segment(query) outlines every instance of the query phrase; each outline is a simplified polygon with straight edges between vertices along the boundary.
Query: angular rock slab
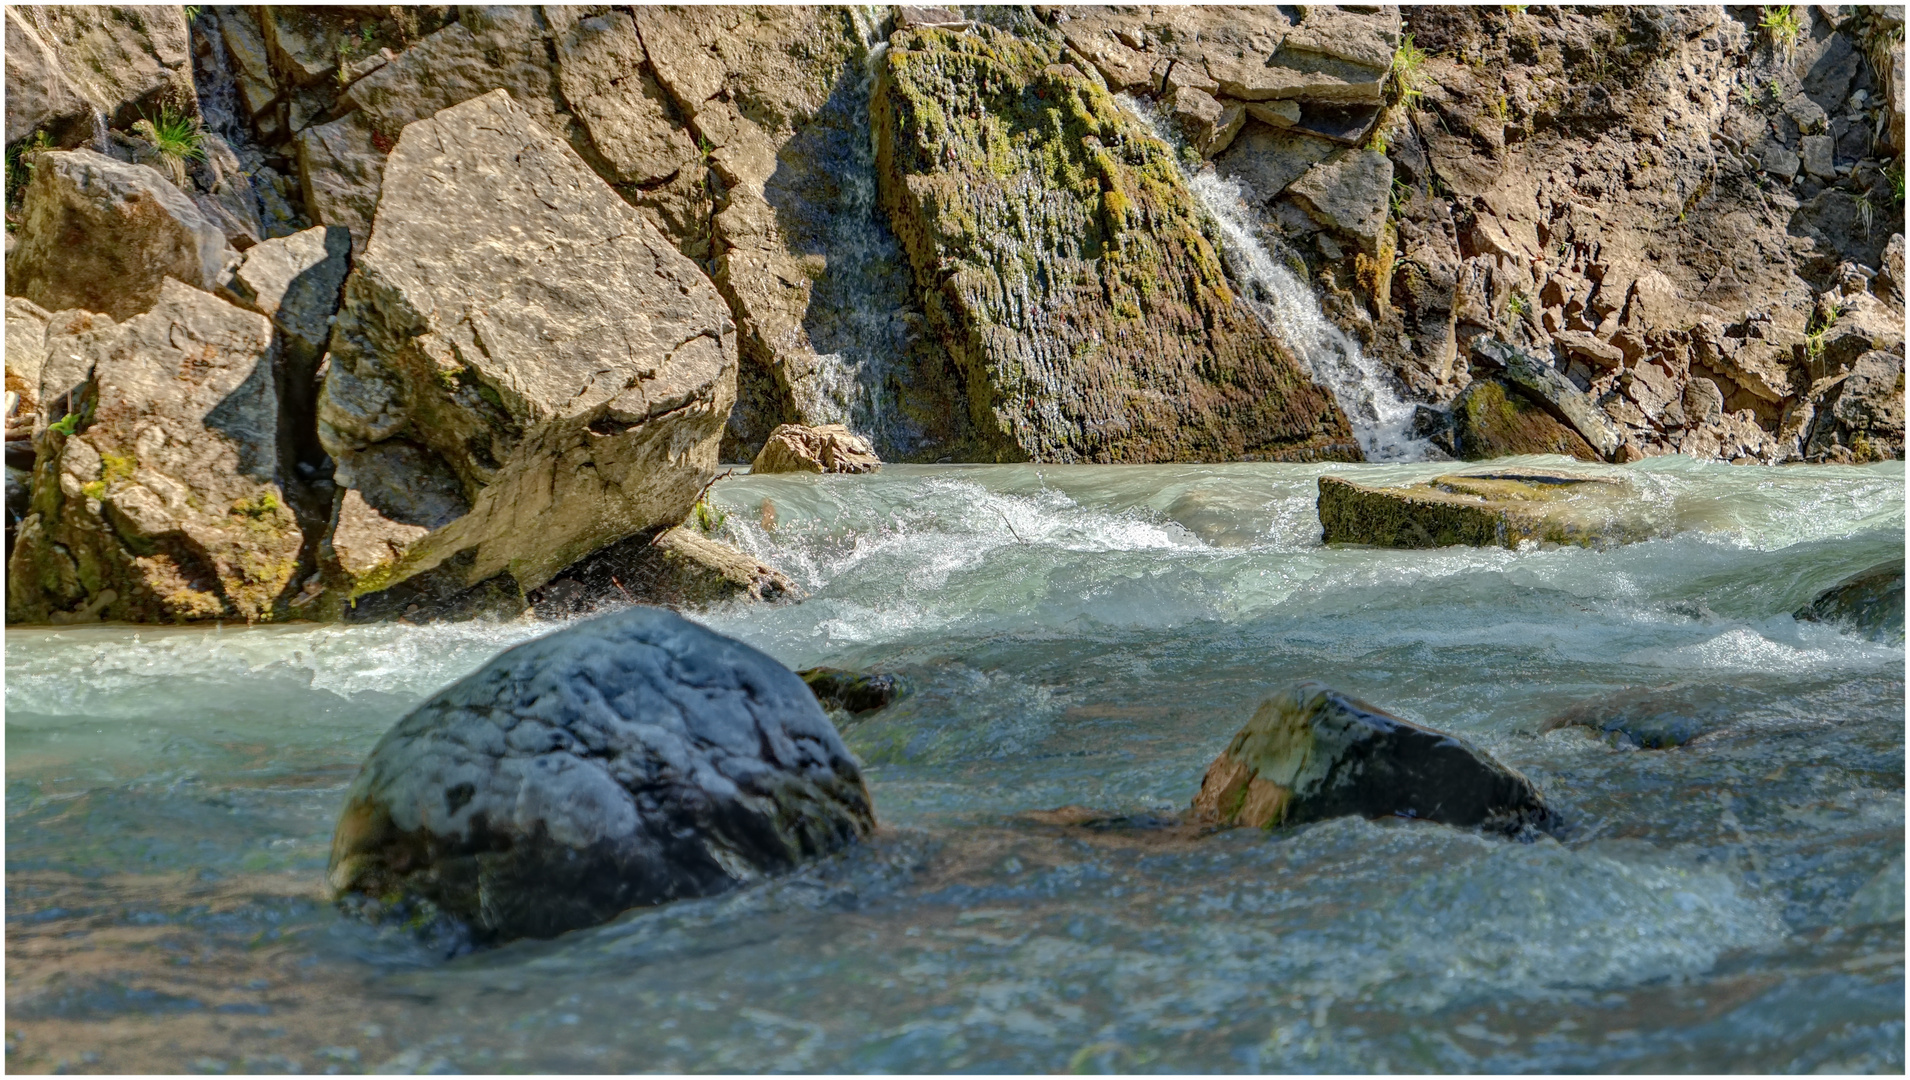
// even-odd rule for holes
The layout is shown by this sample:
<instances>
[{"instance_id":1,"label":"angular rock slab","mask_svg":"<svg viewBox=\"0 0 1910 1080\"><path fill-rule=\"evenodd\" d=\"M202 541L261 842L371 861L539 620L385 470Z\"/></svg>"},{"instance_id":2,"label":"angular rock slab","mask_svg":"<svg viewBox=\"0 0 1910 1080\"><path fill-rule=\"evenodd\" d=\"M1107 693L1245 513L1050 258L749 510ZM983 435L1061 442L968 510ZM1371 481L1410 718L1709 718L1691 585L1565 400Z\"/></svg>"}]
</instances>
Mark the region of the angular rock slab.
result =
<instances>
[{"instance_id":1,"label":"angular rock slab","mask_svg":"<svg viewBox=\"0 0 1910 1080\"><path fill-rule=\"evenodd\" d=\"M1459 738L1416 725L1317 683L1306 682L1268 698L1207 770L1193 804L1195 816L1211 822L1265 828L1350 816L1373 818L1401 816L1513 834L1547 826L1553 818L1532 782Z\"/></svg>"},{"instance_id":2,"label":"angular rock slab","mask_svg":"<svg viewBox=\"0 0 1910 1080\"><path fill-rule=\"evenodd\" d=\"M808 427L785 423L774 430L751 466L751 474L798 472L827 473L865 473L877 471L882 464L868 441L839 424Z\"/></svg>"},{"instance_id":3,"label":"angular rock slab","mask_svg":"<svg viewBox=\"0 0 1910 1080\"><path fill-rule=\"evenodd\" d=\"M1793 613L1796 620L1835 624L1869 639L1881 642L1903 642L1905 635L1905 562L1899 558L1876 565L1849 577L1819 594L1812 602Z\"/></svg>"},{"instance_id":4,"label":"angular rock slab","mask_svg":"<svg viewBox=\"0 0 1910 1080\"><path fill-rule=\"evenodd\" d=\"M545 937L604 921L629 908L718 893L851 844L875 827L871 800L851 754L801 679L763 653L657 608L630 608L510 649L403 718L378 744L350 790L334 836L328 881L332 894L378 910L388 899L422 900L466 924L480 940Z\"/></svg>"},{"instance_id":5,"label":"angular rock slab","mask_svg":"<svg viewBox=\"0 0 1910 1080\"><path fill-rule=\"evenodd\" d=\"M18 242L7 258L8 295L23 296L49 311L80 308L123 320L151 309L167 277L207 291L217 288L227 268L229 250L223 228L208 219L187 195L150 167L124 163L89 150L39 153L25 193Z\"/></svg>"},{"instance_id":6,"label":"angular rock slab","mask_svg":"<svg viewBox=\"0 0 1910 1080\"><path fill-rule=\"evenodd\" d=\"M1526 541L1594 547L1645 540L1660 532L1643 513L1627 505L1631 485L1622 479L1521 469L1438 477L1429 482L1401 487L1372 487L1329 475L1319 477L1318 510L1326 543L1347 543L1400 548L1428 548L1458 545L1516 547Z\"/></svg>"},{"instance_id":7,"label":"angular rock slab","mask_svg":"<svg viewBox=\"0 0 1910 1080\"><path fill-rule=\"evenodd\" d=\"M533 611L543 618L565 618L638 603L685 610L734 601L774 602L801 599L803 591L782 572L725 543L681 526L653 534L639 534L600 550L529 594Z\"/></svg>"},{"instance_id":8,"label":"angular rock slab","mask_svg":"<svg viewBox=\"0 0 1910 1080\"><path fill-rule=\"evenodd\" d=\"M94 115L104 116L110 125L123 128L163 107L186 113L196 112L189 34L182 8L161 6L15 5L6 10L6 141L10 146L37 130L47 130L57 144L91 135Z\"/></svg>"},{"instance_id":9,"label":"angular rock slab","mask_svg":"<svg viewBox=\"0 0 1910 1080\"><path fill-rule=\"evenodd\" d=\"M1452 451L1463 460L1476 461L1525 454L1558 454L1596 463L1605 459L1573 429L1516 388L1495 377L1478 376L1454 402L1450 414Z\"/></svg>"},{"instance_id":10,"label":"angular rock slab","mask_svg":"<svg viewBox=\"0 0 1910 1080\"><path fill-rule=\"evenodd\" d=\"M67 334L62 329L90 325L86 320L56 319L46 338L50 354L81 357L81 371L91 371L73 397L78 429L71 436L51 426L40 431L31 515L23 523L8 569L8 620L46 623L111 593L115 598L92 612L121 621L146 622L272 618L297 571L302 536L278 479L278 404L273 382L273 328L264 317L168 279L152 311L116 325L105 322Z\"/></svg>"},{"instance_id":11,"label":"angular rock slab","mask_svg":"<svg viewBox=\"0 0 1910 1080\"><path fill-rule=\"evenodd\" d=\"M494 91L409 125L387 163L372 235L345 286L318 411L320 441L337 463L336 482L359 493L350 530L359 557L338 562L354 599L444 568L433 595L497 578L514 590L532 590L570 564L625 536L682 521L716 467L717 440L735 393L735 345L730 312L705 275L504 91Z\"/></svg>"}]
</instances>

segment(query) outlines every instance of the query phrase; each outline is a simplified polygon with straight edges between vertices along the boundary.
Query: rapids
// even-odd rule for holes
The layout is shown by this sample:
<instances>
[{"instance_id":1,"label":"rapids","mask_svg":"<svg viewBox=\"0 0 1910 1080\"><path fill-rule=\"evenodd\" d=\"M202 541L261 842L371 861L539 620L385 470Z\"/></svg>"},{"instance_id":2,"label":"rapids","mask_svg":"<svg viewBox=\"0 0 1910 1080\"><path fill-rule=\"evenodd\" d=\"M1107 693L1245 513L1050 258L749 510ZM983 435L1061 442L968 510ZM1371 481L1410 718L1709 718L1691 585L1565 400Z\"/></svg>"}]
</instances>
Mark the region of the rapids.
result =
<instances>
[{"instance_id":1,"label":"rapids","mask_svg":"<svg viewBox=\"0 0 1910 1080\"><path fill-rule=\"evenodd\" d=\"M343 920L320 895L330 832L345 787L371 746L412 704L547 624L9 628L6 635L8 1064L14 1071L679 1071L1902 1070L1904 653L1788 614L1836 580L1903 551L1903 466L1760 468L1663 458L1619 468L1676 536L1612 550L1325 549L1314 510L1315 477L1328 468L1365 480L1424 479L1449 465L890 466L874 476L731 476L712 489L726 538L785 569L809 594L801 604L721 607L697 617L797 667L821 664L899 672L913 693L883 712L836 719L866 767L882 831L850 853L727 896L631 912L603 927L447 959L436 943ZM1247 829L1202 836L1161 824L1188 804L1210 760L1271 686L1316 678L1419 722L1461 734L1531 777L1565 818L1556 835L1520 844L1414 821L1334 821L1268 834ZM1676 750L1634 750L1551 718L1616 700L1646 703L1705 732ZM1114 818L1094 827L1050 825L1026 814L1074 803Z\"/></svg>"}]
</instances>

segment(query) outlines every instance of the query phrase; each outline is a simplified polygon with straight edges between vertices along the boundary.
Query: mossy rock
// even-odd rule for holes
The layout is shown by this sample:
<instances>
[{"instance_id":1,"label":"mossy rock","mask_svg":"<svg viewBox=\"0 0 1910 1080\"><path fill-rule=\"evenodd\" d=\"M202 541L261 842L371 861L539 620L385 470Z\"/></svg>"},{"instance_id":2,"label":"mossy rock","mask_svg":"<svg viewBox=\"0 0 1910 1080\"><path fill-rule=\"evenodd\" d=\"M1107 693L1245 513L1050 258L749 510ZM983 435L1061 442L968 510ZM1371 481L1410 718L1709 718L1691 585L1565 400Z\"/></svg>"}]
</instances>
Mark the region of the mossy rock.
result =
<instances>
[{"instance_id":1,"label":"mossy rock","mask_svg":"<svg viewBox=\"0 0 1910 1080\"><path fill-rule=\"evenodd\" d=\"M1427 548L1462 545L1516 548L1525 541L1596 547L1648 539L1659 532L1647 516L1628 504L1631 484L1619 478L1583 476L1534 470L1502 470L1490 473L1442 475L1429 482L1402 487L1370 487L1329 475L1320 477L1318 507L1325 542L1401 548Z\"/></svg>"},{"instance_id":2,"label":"mossy rock","mask_svg":"<svg viewBox=\"0 0 1910 1080\"><path fill-rule=\"evenodd\" d=\"M1467 461L1528 454L1560 454L1587 461L1602 462L1604 458L1577 432L1544 410L1541 406L1495 378L1476 379L1453 406L1454 440L1459 456Z\"/></svg>"}]
</instances>

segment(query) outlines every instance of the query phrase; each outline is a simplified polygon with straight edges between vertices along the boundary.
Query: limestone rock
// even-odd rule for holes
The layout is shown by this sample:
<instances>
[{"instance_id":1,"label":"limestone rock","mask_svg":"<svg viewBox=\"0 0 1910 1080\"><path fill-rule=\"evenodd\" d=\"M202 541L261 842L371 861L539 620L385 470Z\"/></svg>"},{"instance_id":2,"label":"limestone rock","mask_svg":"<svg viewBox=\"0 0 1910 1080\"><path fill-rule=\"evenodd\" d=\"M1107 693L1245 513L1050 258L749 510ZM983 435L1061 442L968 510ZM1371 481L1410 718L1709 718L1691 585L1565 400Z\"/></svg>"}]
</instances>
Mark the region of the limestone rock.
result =
<instances>
[{"instance_id":1,"label":"limestone rock","mask_svg":"<svg viewBox=\"0 0 1910 1080\"><path fill-rule=\"evenodd\" d=\"M1259 199L1272 199L1338 149L1331 141L1310 134L1260 125L1248 125L1214 161L1223 178L1240 181Z\"/></svg>"},{"instance_id":2,"label":"limestone rock","mask_svg":"<svg viewBox=\"0 0 1910 1080\"><path fill-rule=\"evenodd\" d=\"M355 251L361 251L368 238L380 196L387 151L394 143L376 131L366 114L355 111L331 123L309 127L299 133L295 143L302 196L308 212L318 224L346 227L353 238Z\"/></svg>"},{"instance_id":3,"label":"limestone rock","mask_svg":"<svg viewBox=\"0 0 1910 1080\"><path fill-rule=\"evenodd\" d=\"M24 298L15 297L7 299L5 314L5 390L18 395L17 415L33 414L39 407L41 375L46 353L45 344L46 326L53 315ZM8 427L14 423L9 417Z\"/></svg>"},{"instance_id":4,"label":"limestone rock","mask_svg":"<svg viewBox=\"0 0 1910 1080\"><path fill-rule=\"evenodd\" d=\"M1379 487L1357 484L1329 474L1319 478L1318 508L1325 543L1351 543L1400 548L1424 548L1463 545L1517 548L1523 541L1595 547L1648 539L1660 532L1642 509L1628 504L1631 488L1622 480L1525 469L1504 469L1488 473L1452 474L1404 487Z\"/></svg>"},{"instance_id":5,"label":"limestone rock","mask_svg":"<svg viewBox=\"0 0 1910 1080\"><path fill-rule=\"evenodd\" d=\"M1244 106L1236 102L1223 104L1201 89L1188 86L1177 89L1168 103L1169 114L1193 148L1203 156L1210 158L1226 149L1243 126L1246 115Z\"/></svg>"},{"instance_id":6,"label":"limestone rock","mask_svg":"<svg viewBox=\"0 0 1910 1080\"><path fill-rule=\"evenodd\" d=\"M1421 818L1443 824L1518 835L1550 824L1554 818L1529 780L1458 737L1416 725L1317 683L1305 682L1266 699L1206 772L1193 804L1194 815L1209 821L1259 828L1302 824L1341 816Z\"/></svg>"},{"instance_id":7,"label":"limestone rock","mask_svg":"<svg viewBox=\"0 0 1910 1080\"><path fill-rule=\"evenodd\" d=\"M612 182L651 187L698 167L701 154L689 132L670 118L674 108L648 67L643 44L628 13L614 11L578 21L556 37L561 92L607 165Z\"/></svg>"},{"instance_id":8,"label":"limestone rock","mask_svg":"<svg viewBox=\"0 0 1910 1080\"><path fill-rule=\"evenodd\" d=\"M1340 408L1231 292L1204 220L1168 149L1118 106L1100 84L1065 69L1063 50L982 26L963 34L927 29L894 34L874 102L882 197L927 299L929 321L966 381L968 412L980 434L982 459L1105 462L1357 458L1359 452Z\"/></svg>"},{"instance_id":9,"label":"limestone rock","mask_svg":"<svg viewBox=\"0 0 1910 1080\"><path fill-rule=\"evenodd\" d=\"M1834 139L1828 135L1806 135L1801 140L1801 161L1803 170L1810 175L1823 179L1834 179L1836 175L1834 165Z\"/></svg>"},{"instance_id":10,"label":"limestone rock","mask_svg":"<svg viewBox=\"0 0 1910 1080\"><path fill-rule=\"evenodd\" d=\"M622 607L634 602L685 610L734 601L772 602L801 599L802 590L783 573L727 544L684 526L635 535L598 551L529 594L533 611L542 618L562 618Z\"/></svg>"},{"instance_id":11,"label":"limestone rock","mask_svg":"<svg viewBox=\"0 0 1910 1080\"><path fill-rule=\"evenodd\" d=\"M1564 424L1525 395L1497 378L1478 376L1455 401L1451 409L1453 453L1464 460L1482 460L1522 454L1561 454L1588 461L1604 460L1572 427Z\"/></svg>"},{"instance_id":12,"label":"limestone rock","mask_svg":"<svg viewBox=\"0 0 1910 1080\"><path fill-rule=\"evenodd\" d=\"M1816 410L1815 425L1806 448L1806 455L1817 460L1828 459L1857 463L1904 458L1904 359L1901 353L1872 350L1861 355L1833 380Z\"/></svg>"},{"instance_id":13,"label":"limestone rock","mask_svg":"<svg viewBox=\"0 0 1910 1080\"><path fill-rule=\"evenodd\" d=\"M67 139L90 136L94 115L103 115L110 126L122 128L165 107L184 114L197 113L188 34L182 8L160 6L13 5L7 9L6 140L9 146L43 128L61 145L72 145Z\"/></svg>"},{"instance_id":14,"label":"limestone rock","mask_svg":"<svg viewBox=\"0 0 1910 1080\"><path fill-rule=\"evenodd\" d=\"M362 110L373 130L395 140L406 125L501 88L541 126L560 137L565 132L559 93L539 17L531 6L461 7L459 21L425 36L389 62L356 81L341 95L341 104Z\"/></svg>"},{"instance_id":15,"label":"limestone rock","mask_svg":"<svg viewBox=\"0 0 1910 1080\"><path fill-rule=\"evenodd\" d=\"M7 255L8 294L23 296L50 311L73 308L101 312L119 321L148 310L160 294L162 281L170 277L207 291L217 288L228 266L229 251L223 229L206 219L191 199L150 167L123 163L89 150L41 153L25 194L18 245Z\"/></svg>"},{"instance_id":16,"label":"limestone rock","mask_svg":"<svg viewBox=\"0 0 1910 1080\"><path fill-rule=\"evenodd\" d=\"M627 909L722 892L851 844L875 827L872 805L855 761L801 679L753 648L658 609L634 608L572 626L510 650L414 710L381 740L350 789L333 840L328 882L334 896L381 916L391 896L460 920L481 940L546 937L604 921Z\"/></svg>"},{"instance_id":17,"label":"limestone rock","mask_svg":"<svg viewBox=\"0 0 1910 1080\"><path fill-rule=\"evenodd\" d=\"M1905 634L1905 609L1904 560L1898 559L1876 565L1849 577L1819 594L1810 603L1794 613L1796 620L1838 624L1865 637L1881 642L1902 642Z\"/></svg>"},{"instance_id":18,"label":"limestone rock","mask_svg":"<svg viewBox=\"0 0 1910 1080\"><path fill-rule=\"evenodd\" d=\"M1591 399L1548 363L1522 350L1493 339L1475 338L1472 347L1473 355L1484 364L1502 370L1504 379L1572 429L1601 456L1609 459L1622 441L1622 435Z\"/></svg>"},{"instance_id":19,"label":"limestone rock","mask_svg":"<svg viewBox=\"0 0 1910 1080\"><path fill-rule=\"evenodd\" d=\"M700 272L507 93L497 90L410 125L390 157L372 235L346 283L319 407L319 434L341 487L357 489L368 513L427 535L393 533L404 555L345 570L353 599L431 572L434 590L471 588L494 578L517 590L535 589L564 567L623 537L682 519L716 466L716 440L732 400L735 346L728 310ZM421 507L410 494L421 486L458 495ZM359 522L360 538L379 533L370 522Z\"/></svg>"},{"instance_id":20,"label":"limestone rock","mask_svg":"<svg viewBox=\"0 0 1910 1080\"><path fill-rule=\"evenodd\" d=\"M863 473L877 471L881 463L866 439L855 434L843 425L827 425L811 428L798 425L783 425L776 428L751 466L751 473L811 472L818 473Z\"/></svg>"},{"instance_id":21,"label":"limestone rock","mask_svg":"<svg viewBox=\"0 0 1910 1080\"><path fill-rule=\"evenodd\" d=\"M280 601L296 579L302 536L276 477L278 409L272 372L272 329L267 319L169 279L151 311L122 323L48 336L50 354L78 356L91 373L78 396L76 433L47 428L40 433L31 517L24 523L8 572L8 618L39 623L114 591L116 598L103 606L107 618L139 622L270 618L281 612Z\"/></svg>"},{"instance_id":22,"label":"limestone rock","mask_svg":"<svg viewBox=\"0 0 1910 1080\"><path fill-rule=\"evenodd\" d=\"M817 667L796 672L824 708L857 714L881 710L904 694L905 689L898 677L890 674L868 674L827 667Z\"/></svg>"},{"instance_id":23,"label":"limestone rock","mask_svg":"<svg viewBox=\"0 0 1910 1080\"><path fill-rule=\"evenodd\" d=\"M1286 188L1286 193L1302 201L1309 213L1322 224L1356 240L1362 250L1371 255L1377 254L1381 232L1385 225L1393 171L1390 161L1382 154L1369 150L1341 150L1315 165Z\"/></svg>"}]
</instances>

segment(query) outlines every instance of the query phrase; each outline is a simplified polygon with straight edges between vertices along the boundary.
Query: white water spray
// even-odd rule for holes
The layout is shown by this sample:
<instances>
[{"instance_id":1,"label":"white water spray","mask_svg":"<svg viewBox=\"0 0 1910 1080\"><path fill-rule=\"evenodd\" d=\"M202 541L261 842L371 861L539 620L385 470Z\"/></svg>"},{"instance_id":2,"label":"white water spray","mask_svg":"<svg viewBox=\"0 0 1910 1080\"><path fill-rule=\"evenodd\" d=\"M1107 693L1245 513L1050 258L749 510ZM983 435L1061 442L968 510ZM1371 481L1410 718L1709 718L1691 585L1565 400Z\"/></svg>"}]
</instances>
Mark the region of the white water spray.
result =
<instances>
[{"instance_id":1,"label":"white water spray","mask_svg":"<svg viewBox=\"0 0 1910 1080\"><path fill-rule=\"evenodd\" d=\"M1316 381L1333 392L1370 461L1411 461L1425 459L1431 443L1410 434L1415 405L1402 399L1395 379L1325 316L1314 293L1289 267L1274 257L1261 240L1247 197L1250 193L1238 179L1223 179L1209 166L1186 178L1189 188L1220 227L1225 243L1225 262L1243 298L1265 326L1301 359ZM1122 93L1116 101L1145 124L1158 137L1179 149L1179 141L1166 131L1149 105Z\"/></svg>"}]
</instances>

